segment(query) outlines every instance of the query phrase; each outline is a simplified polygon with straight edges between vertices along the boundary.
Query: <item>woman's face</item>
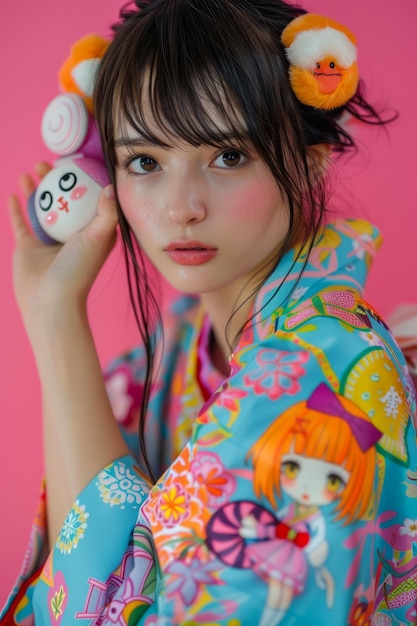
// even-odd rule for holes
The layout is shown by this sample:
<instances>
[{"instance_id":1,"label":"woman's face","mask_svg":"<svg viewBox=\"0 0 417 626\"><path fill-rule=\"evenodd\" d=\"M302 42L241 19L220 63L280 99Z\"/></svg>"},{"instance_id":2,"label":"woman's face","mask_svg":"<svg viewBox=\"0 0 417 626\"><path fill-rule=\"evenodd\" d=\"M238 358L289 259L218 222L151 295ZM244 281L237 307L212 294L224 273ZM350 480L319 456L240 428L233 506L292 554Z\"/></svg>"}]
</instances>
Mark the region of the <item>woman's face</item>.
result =
<instances>
[{"instance_id":1,"label":"woman's face","mask_svg":"<svg viewBox=\"0 0 417 626\"><path fill-rule=\"evenodd\" d=\"M211 292L222 292L237 296L242 288L252 280L259 281L271 267L288 229L289 221L288 212L277 184L268 167L254 152L243 153L231 138L229 147L220 149L210 146L193 146L180 140L176 143L155 127L153 131L161 141L173 147L166 148L148 143L131 129L116 138L116 180L118 197L124 214L145 253L170 284L181 292L205 294Z\"/></svg>"}]
</instances>

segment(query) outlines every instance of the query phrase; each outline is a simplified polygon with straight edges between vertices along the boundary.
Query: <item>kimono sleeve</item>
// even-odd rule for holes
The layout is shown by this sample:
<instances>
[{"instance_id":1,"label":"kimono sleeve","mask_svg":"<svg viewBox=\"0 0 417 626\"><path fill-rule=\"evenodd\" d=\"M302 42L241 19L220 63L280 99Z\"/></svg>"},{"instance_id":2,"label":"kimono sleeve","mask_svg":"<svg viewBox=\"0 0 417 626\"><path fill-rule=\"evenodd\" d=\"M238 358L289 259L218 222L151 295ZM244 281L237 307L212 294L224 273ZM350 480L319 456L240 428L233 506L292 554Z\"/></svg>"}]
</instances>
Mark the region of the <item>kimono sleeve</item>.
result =
<instances>
[{"instance_id":1,"label":"kimono sleeve","mask_svg":"<svg viewBox=\"0 0 417 626\"><path fill-rule=\"evenodd\" d=\"M384 604L383 591L376 599L373 586L387 582L381 567L398 569L391 557L395 552L388 539L394 527L399 538L409 528L408 569L412 571L412 539L415 502L408 497L403 484L411 467L417 468L415 436L402 376L388 351L378 346L378 360L370 356L369 344L357 333L343 332L337 321L326 322L323 344L315 347L275 335L239 351L232 362L232 374L201 410L190 442L151 493L143 509L153 533L163 583L157 600L159 617L162 624L205 623L228 624L311 624L312 614L316 625L363 623L352 612L364 619L375 610L406 620L407 606L395 609ZM348 390L356 365L368 355L372 367L368 375L380 374L380 381L367 391L375 394L371 405L378 414L372 419L365 404ZM399 398L401 428L394 432L396 418L388 418L386 410L394 410L396 392ZM366 398L366 384L358 396Z\"/></svg>"},{"instance_id":2,"label":"kimono sleeve","mask_svg":"<svg viewBox=\"0 0 417 626\"><path fill-rule=\"evenodd\" d=\"M37 578L8 612L14 623L57 624L61 626L73 624L78 620L87 624L99 617L100 610L121 587L127 574L126 565L132 555L132 538L140 507L147 496L149 488L131 456L125 456L108 465L99 472L79 495L71 508L55 541L48 558L39 571ZM150 585L144 601L147 607L153 599Z\"/></svg>"}]
</instances>

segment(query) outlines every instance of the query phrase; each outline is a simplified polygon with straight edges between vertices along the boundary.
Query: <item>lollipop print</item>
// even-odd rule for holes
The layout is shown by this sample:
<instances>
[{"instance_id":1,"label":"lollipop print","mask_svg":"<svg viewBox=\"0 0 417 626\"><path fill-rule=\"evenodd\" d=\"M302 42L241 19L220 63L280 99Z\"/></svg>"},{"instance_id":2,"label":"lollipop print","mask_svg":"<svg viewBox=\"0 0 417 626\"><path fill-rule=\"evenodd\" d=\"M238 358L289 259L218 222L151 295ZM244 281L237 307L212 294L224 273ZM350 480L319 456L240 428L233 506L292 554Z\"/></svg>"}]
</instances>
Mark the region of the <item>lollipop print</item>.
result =
<instances>
[{"instance_id":1,"label":"lollipop print","mask_svg":"<svg viewBox=\"0 0 417 626\"><path fill-rule=\"evenodd\" d=\"M277 522L273 514L263 507L252 501L240 501L236 502L230 502L220 509L213 515L208 524L206 529L207 535L206 541L209 549L223 562L227 565L238 568L247 568L251 566L251 562L246 554L247 543L240 533L243 518L251 516L258 522L266 527L270 525L275 527Z\"/></svg>"}]
</instances>

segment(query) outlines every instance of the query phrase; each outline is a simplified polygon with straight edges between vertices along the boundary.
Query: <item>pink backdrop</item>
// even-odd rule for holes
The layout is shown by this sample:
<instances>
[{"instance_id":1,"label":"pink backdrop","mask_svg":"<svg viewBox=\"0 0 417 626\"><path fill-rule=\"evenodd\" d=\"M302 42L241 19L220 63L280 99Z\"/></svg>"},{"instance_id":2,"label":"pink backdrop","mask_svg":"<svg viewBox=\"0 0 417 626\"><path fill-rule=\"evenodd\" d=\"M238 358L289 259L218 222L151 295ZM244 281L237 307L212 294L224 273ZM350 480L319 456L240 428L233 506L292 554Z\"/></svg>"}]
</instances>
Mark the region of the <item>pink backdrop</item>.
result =
<instances>
[{"instance_id":1,"label":"pink backdrop","mask_svg":"<svg viewBox=\"0 0 417 626\"><path fill-rule=\"evenodd\" d=\"M116 17L123 0L74 0L65 4L51 0L4 2L0 14L0 73L3 83L1 102L2 163L1 168L0 254L2 266L0 344L3 356L0 365L0 397L3 410L0 437L3 495L1 501L0 530L0 606L4 602L17 574L23 556L38 495L38 486L42 476L42 445L40 425L40 397L37 378L30 349L14 302L11 278L12 240L6 210L6 196L17 189L17 177L23 171L29 171L37 159L50 157L40 140L39 125L45 106L57 93L57 71L75 40L91 31L107 36L109 25ZM417 214L414 200L416 176L415 157L411 154L417 138L415 111L414 61L417 56L415 33L417 6L414 0L399 0L396 5L378 0L367 0L365 14L363 0L351 0L345 3L328 0L308 0L305 7L343 21L358 37L360 70L368 86L368 94L377 105L388 103L400 112L400 119L385 132L377 129L361 130L357 137L362 151L338 180L338 196L350 204L346 213L367 216L382 229L385 243L376 261L368 284L367 297L385 317L401 302L417 302L415 263L411 264L417 229ZM117 246L90 298L90 311L102 363L136 339L136 334L129 310L120 250Z\"/></svg>"}]
</instances>

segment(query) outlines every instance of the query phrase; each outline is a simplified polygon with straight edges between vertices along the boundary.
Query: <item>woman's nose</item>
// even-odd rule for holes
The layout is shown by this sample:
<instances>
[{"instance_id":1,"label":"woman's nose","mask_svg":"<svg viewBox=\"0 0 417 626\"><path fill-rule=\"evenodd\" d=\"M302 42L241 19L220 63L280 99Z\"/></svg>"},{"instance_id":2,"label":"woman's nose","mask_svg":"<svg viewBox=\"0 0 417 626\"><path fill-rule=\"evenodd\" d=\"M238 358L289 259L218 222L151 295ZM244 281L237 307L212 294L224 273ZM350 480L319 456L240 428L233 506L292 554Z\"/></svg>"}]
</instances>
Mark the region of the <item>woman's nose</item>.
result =
<instances>
[{"instance_id":1,"label":"woman's nose","mask_svg":"<svg viewBox=\"0 0 417 626\"><path fill-rule=\"evenodd\" d=\"M167 196L166 203L167 219L171 222L183 226L200 222L206 217L207 209L205 183L202 176L193 176L186 174L182 176L177 174L167 187Z\"/></svg>"}]
</instances>

